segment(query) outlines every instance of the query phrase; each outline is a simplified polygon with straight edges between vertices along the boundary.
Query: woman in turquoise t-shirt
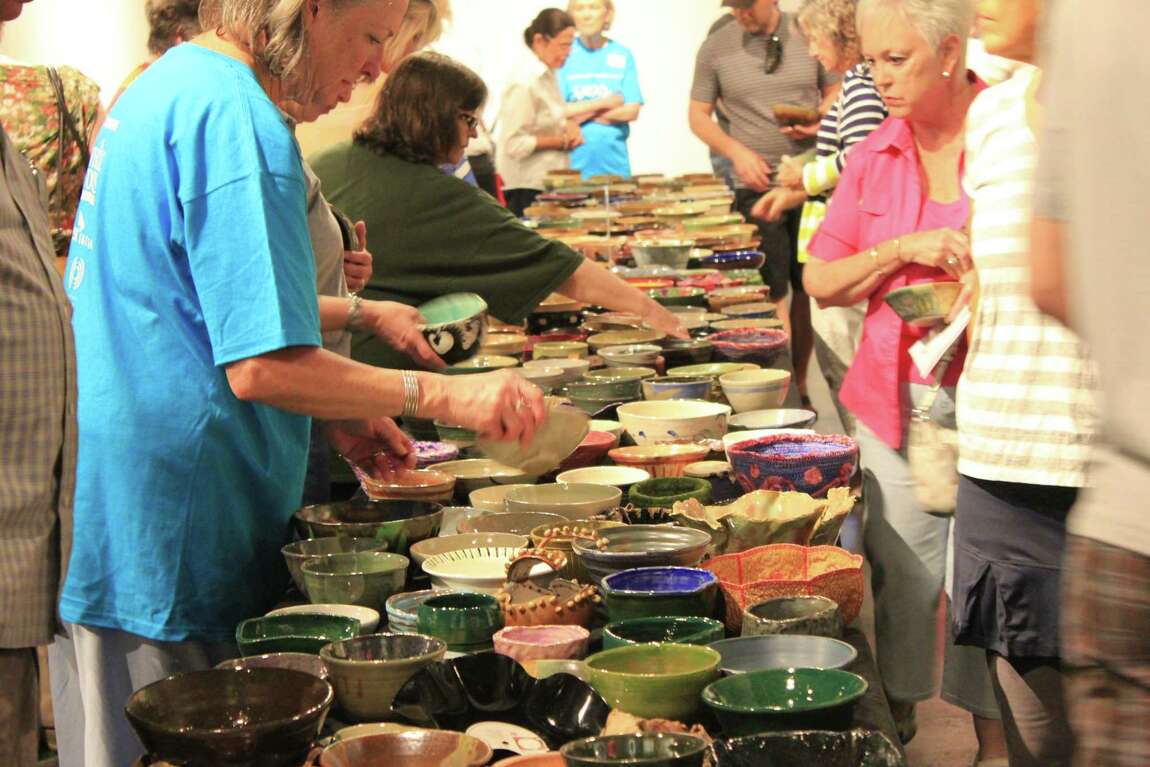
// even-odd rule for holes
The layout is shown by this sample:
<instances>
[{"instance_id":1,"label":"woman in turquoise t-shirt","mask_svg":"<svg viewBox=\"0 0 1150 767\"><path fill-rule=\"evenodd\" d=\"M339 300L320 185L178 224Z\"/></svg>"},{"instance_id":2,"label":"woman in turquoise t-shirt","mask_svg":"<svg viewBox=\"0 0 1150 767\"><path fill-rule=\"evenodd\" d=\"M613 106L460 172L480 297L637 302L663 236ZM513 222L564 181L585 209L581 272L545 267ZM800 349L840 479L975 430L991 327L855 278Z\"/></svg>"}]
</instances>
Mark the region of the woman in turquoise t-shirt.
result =
<instances>
[{"instance_id":1,"label":"woman in turquoise t-shirt","mask_svg":"<svg viewBox=\"0 0 1150 767\"><path fill-rule=\"evenodd\" d=\"M626 178L632 175L627 143L630 131L630 123L638 119L643 101L634 59L629 49L604 35L614 18L615 10L613 0L569 0L568 11L575 21L577 33L570 55L559 73L560 86L566 101L572 104L600 100L615 94L622 95L623 104L579 115L584 144L575 148L570 155L571 167L580 171L585 179L602 175L613 175Z\"/></svg>"}]
</instances>

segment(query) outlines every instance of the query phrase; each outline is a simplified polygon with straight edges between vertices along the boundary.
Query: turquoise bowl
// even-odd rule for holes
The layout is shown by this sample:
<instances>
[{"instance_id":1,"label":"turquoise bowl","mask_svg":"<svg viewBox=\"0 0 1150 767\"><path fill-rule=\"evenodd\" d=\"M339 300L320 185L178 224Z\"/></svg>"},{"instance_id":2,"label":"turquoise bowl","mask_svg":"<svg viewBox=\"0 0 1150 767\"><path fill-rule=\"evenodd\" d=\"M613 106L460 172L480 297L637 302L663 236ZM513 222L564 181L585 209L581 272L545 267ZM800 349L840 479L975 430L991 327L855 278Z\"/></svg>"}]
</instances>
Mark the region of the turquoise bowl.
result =
<instances>
[{"instance_id":1,"label":"turquoise bowl","mask_svg":"<svg viewBox=\"0 0 1150 767\"><path fill-rule=\"evenodd\" d=\"M721 621L710 618L691 616L662 616L635 618L612 622L604 627L602 641L604 650L635 644L658 642L683 644L706 645L724 638L724 627Z\"/></svg>"},{"instance_id":2,"label":"turquoise bowl","mask_svg":"<svg viewBox=\"0 0 1150 767\"><path fill-rule=\"evenodd\" d=\"M685 567L645 567L624 570L602 578L603 599L611 621L620 621L635 618L649 618L671 616L688 616L709 617L714 611L718 590L718 578L706 569Z\"/></svg>"},{"instance_id":3,"label":"turquoise bowl","mask_svg":"<svg viewBox=\"0 0 1150 767\"><path fill-rule=\"evenodd\" d=\"M248 619L238 624L235 637L242 656L250 656L289 652L318 654L320 648L331 642L355 638L359 632L359 620L350 617L310 614L294 614L296 615L267 616Z\"/></svg>"},{"instance_id":4,"label":"turquoise bowl","mask_svg":"<svg viewBox=\"0 0 1150 767\"><path fill-rule=\"evenodd\" d=\"M417 307L424 320L421 331L434 351L450 366L476 356L486 335L488 320L488 307L483 298L474 293L457 293L438 297Z\"/></svg>"},{"instance_id":5,"label":"turquoise bowl","mask_svg":"<svg viewBox=\"0 0 1150 767\"><path fill-rule=\"evenodd\" d=\"M792 668L757 671L724 678L709 685L703 690L702 701L714 712L728 737L750 735L762 732L805 729L843 730L850 726L854 704L867 692L867 681L857 674L837 669Z\"/></svg>"},{"instance_id":6,"label":"turquoise bowl","mask_svg":"<svg viewBox=\"0 0 1150 767\"><path fill-rule=\"evenodd\" d=\"M403 590L410 562L406 556L384 552L354 552L330 555L305 563L302 569L309 597L314 603L327 603L360 605L384 612L388 598Z\"/></svg>"}]
</instances>

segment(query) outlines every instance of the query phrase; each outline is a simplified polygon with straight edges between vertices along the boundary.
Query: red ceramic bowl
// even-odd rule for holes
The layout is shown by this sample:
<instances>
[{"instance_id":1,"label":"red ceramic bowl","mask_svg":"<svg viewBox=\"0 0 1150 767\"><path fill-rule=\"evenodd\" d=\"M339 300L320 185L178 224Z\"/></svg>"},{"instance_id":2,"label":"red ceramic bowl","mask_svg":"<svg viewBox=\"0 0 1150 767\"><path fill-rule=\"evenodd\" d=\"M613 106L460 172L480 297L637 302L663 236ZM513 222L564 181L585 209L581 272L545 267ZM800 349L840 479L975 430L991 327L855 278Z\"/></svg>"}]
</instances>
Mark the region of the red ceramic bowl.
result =
<instances>
[{"instance_id":1,"label":"red ceramic bowl","mask_svg":"<svg viewBox=\"0 0 1150 767\"><path fill-rule=\"evenodd\" d=\"M560 470L565 470L590 466L602 459L606 454L618 444L618 438L609 432L591 431L569 456L561 463Z\"/></svg>"}]
</instances>

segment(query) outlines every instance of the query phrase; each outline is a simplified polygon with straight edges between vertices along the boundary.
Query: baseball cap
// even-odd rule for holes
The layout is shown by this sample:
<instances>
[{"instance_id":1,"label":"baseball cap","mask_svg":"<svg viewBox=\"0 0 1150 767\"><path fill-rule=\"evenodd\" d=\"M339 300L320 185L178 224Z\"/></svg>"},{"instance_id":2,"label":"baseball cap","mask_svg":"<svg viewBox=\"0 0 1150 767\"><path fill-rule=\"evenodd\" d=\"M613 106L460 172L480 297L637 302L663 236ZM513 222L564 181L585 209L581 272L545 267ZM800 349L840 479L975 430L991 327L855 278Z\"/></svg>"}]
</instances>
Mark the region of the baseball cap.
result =
<instances>
[{"instance_id":1,"label":"baseball cap","mask_svg":"<svg viewBox=\"0 0 1150 767\"><path fill-rule=\"evenodd\" d=\"M722 0L721 6L726 7L730 7L740 9L745 9L749 8L755 4L756 0Z\"/></svg>"}]
</instances>

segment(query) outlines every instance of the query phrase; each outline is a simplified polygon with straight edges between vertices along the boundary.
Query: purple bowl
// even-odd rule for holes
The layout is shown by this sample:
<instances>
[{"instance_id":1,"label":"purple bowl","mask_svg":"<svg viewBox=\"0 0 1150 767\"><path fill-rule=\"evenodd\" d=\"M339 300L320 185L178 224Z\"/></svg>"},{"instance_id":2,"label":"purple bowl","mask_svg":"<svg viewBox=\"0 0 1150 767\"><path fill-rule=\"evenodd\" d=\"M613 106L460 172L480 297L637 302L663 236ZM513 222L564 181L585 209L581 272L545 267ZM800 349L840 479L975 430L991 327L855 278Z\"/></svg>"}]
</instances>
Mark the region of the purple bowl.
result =
<instances>
[{"instance_id":1,"label":"purple bowl","mask_svg":"<svg viewBox=\"0 0 1150 767\"><path fill-rule=\"evenodd\" d=\"M779 354L786 350L789 343L789 336L784 330L770 328L742 328L713 334L707 338L713 345L719 356L729 361L752 362L765 366L770 366Z\"/></svg>"},{"instance_id":2,"label":"purple bowl","mask_svg":"<svg viewBox=\"0 0 1150 767\"><path fill-rule=\"evenodd\" d=\"M823 497L830 488L848 486L858 464L858 445L851 437L841 435L801 434L779 434L733 445L728 452L737 480L746 492L762 489L766 490L803 492L816 497Z\"/></svg>"},{"instance_id":3,"label":"purple bowl","mask_svg":"<svg viewBox=\"0 0 1150 767\"><path fill-rule=\"evenodd\" d=\"M413 443L413 448L416 454L417 468L422 469L432 464L455 460L459 454L459 448L449 443L433 441L417 441Z\"/></svg>"}]
</instances>

